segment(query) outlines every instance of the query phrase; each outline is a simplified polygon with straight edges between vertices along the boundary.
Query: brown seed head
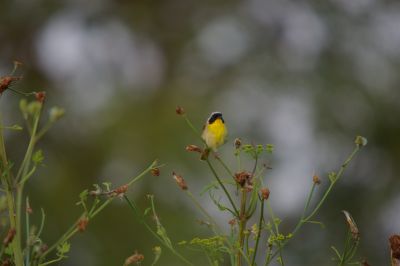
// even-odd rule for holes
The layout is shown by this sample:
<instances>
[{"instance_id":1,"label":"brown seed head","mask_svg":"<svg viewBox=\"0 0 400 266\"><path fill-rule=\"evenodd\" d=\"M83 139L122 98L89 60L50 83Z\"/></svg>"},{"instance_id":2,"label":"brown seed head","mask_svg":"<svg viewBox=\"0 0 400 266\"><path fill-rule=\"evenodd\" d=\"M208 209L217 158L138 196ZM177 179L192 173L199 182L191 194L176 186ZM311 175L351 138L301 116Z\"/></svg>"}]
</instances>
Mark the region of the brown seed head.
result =
<instances>
[{"instance_id":1,"label":"brown seed head","mask_svg":"<svg viewBox=\"0 0 400 266\"><path fill-rule=\"evenodd\" d=\"M266 187L261 189L260 190L261 196L263 200L267 200L268 199L270 194L270 190Z\"/></svg>"},{"instance_id":2,"label":"brown seed head","mask_svg":"<svg viewBox=\"0 0 400 266\"><path fill-rule=\"evenodd\" d=\"M35 94L34 94L37 101L43 104L45 100L46 96L46 93L43 91L39 92L35 92Z\"/></svg>"},{"instance_id":3,"label":"brown seed head","mask_svg":"<svg viewBox=\"0 0 400 266\"><path fill-rule=\"evenodd\" d=\"M127 266L133 264L137 264L144 260L144 255L140 254L137 252L135 252L132 256L128 257L125 261L124 266Z\"/></svg>"},{"instance_id":4,"label":"brown seed head","mask_svg":"<svg viewBox=\"0 0 400 266\"><path fill-rule=\"evenodd\" d=\"M203 153L203 150L199 147L195 145L189 145L185 147L186 151L190 152L194 152Z\"/></svg>"},{"instance_id":5,"label":"brown seed head","mask_svg":"<svg viewBox=\"0 0 400 266\"><path fill-rule=\"evenodd\" d=\"M77 224L77 227L80 232L84 232L86 230L89 220L85 217L84 217L80 219Z\"/></svg>"},{"instance_id":6,"label":"brown seed head","mask_svg":"<svg viewBox=\"0 0 400 266\"><path fill-rule=\"evenodd\" d=\"M250 182L250 186L251 184L250 179L251 175L250 173L243 171L241 172L235 173L234 177L235 177L236 182L242 187L243 187L248 183Z\"/></svg>"},{"instance_id":7,"label":"brown seed head","mask_svg":"<svg viewBox=\"0 0 400 266\"><path fill-rule=\"evenodd\" d=\"M314 174L313 177L313 183L317 185L321 184L321 181L319 177L317 176L319 175Z\"/></svg>"},{"instance_id":8,"label":"brown seed head","mask_svg":"<svg viewBox=\"0 0 400 266\"><path fill-rule=\"evenodd\" d=\"M4 246L7 247L13 240L15 236L16 232L15 228L10 228L6 236L3 241Z\"/></svg>"},{"instance_id":9,"label":"brown seed head","mask_svg":"<svg viewBox=\"0 0 400 266\"><path fill-rule=\"evenodd\" d=\"M185 114L185 112L183 108L179 106L177 106L175 112L176 110L176 114L181 115Z\"/></svg>"},{"instance_id":10,"label":"brown seed head","mask_svg":"<svg viewBox=\"0 0 400 266\"><path fill-rule=\"evenodd\" d=\"M151 175L154 176L160 176L160 169L156 167L154 169L153 167L150 171Z\"/></svg>"},{"instance_id":11,"label":"brown seed head","mask_svg":"<svg viewBox=\"0 0 400 266\"><path fill-rule=\"evenodd\" d=\"M12 83L21 79L21 77L6 76L1 78L0 79L0 94L4 92L5 90L9 88L10 85L12 85Z\"/></svg>"},{"instance_id":12,"label":"brown seed head","mask_svg":"<svg viewBox=\"0 0 400 266\"><path fill-rule=\"evenodd\" d=\"M182 190L187 190L188 188L186 183L184 179L181 175L179 175L174 172L173 173L172 172L173 176L173 177L178 185Z\"/></svg>"},{"instance_id":13,"label":"brown seed head","mask_svg":"<svg viewBox=\"0 0 400 266\"><path fill-rule=\"evenodd\" d=\"M112 191L113 192L112 195L114 196L118 196L122 197L127 191L129 187L126 183L125 185L123 185L117 188Z\"/></svg>"},{"instance_id":14,"label":"brown seed head","mask_svg":"<svg viewBox=\"0 0 400 266\"><path fill-rule=\"evenodd\" d=\"M230 219L228 223L230 224L228 225L235 226L236 224L236 219L232 219L231 220Z\"/></svg>"},{"instance_id":15,"label":"brown seed head","mask_svg":"<svg viewBox=\"0 0 400 266\"><path fill-rule=\"evenodd\" d=\"M357 226L355 222L349 212L348 212L344 210L342 212L344 213L346 220L347 223L349 227L351 233L353 237L353 239L358 239L359 237L359 231Z\"/></svg>"},{"instance_id":16,"label":"brown seed head","mask_svg":"<svg viewBox=\"0 0 400 266\"><path fill-rule=\"evenodd\" d=\"M241 147L242 143L240 138L236 138L234 141L234 145L236 149L239 149Z\"/></svg>"},{"instance_id":17,"label":"brown seed head","mask_svg":"<svg viewBox=\"0 0 400 266\"><path fill-rule=\"evenodd\" d=\"M11 265L11 260L8 258L7 258L2 261L1 262L1 266L11 266L12 264Z\"/></svg>"},{"instance_id":18,"label":"brown seed head","mask_svg":"<svg viewBox=\"0 0 400 266\"><path fill-rule=\"evenodd\" d=\"M392 235L389 239L390 247L391 249L392 259L400 260L400 235Z\"/></svg>"},{"instance_id":19,"label":"brown seed head","mask_svg":"<svg viewBox=\"0 0 400 266\"><path fill-rule=\"evenodd\" d=\"M364 259L361 263L362 266L370 266L370 264Z\"/></svg>"}]
</instances>

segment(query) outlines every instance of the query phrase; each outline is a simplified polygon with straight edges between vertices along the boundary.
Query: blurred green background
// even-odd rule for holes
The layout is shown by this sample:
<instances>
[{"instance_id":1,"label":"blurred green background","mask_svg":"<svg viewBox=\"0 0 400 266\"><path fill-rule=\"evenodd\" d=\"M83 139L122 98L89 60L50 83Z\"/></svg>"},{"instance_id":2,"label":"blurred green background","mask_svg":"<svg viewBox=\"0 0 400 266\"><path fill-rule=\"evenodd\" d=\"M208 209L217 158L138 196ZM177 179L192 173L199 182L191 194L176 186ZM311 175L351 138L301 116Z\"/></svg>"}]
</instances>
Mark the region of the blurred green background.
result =
<instances>
[{"instance_id":1,"label":"blurred green background","mask_svg":"<svg viewBox=\"0 0 400 266\"><path fill-rule=\"evenodd\" d=\"M81 190L107 180L119 185L148 166L156 158L167 164L160 177L147 177L131 190L129 196L137 201L142 208L147 207L146 194L154 194L161 220L175 242L209 234L208 229L196 222L201 216L177 187L170 175L173 170L183 175L196 195L212 178L206 166L184 150L186 144L201 144L174 111L176 105L182 105L199 130L211 111L222 111L229 129L229 143L219 151L233 165L232 142L237 136L250 143L273 143L276 151L266 159L272 167L265 179L271 191L271 203L283 222L283 231L291 230L301 213L313 173L321 175L323 187L328 184L327 173L336 170L353 147L353 139L358 133L368 138L369 144L352 163L317 217L326 225L325 229L307 225L285 251L286 265L333 265L331 245L342 247L346 227L341 210L346 209L352 214L360 229L361 243L357 257L366 258L371 265L389 264L388 235L400 232L399 162L400 158L400 6L398 1L356 0L302 1L273 0L223 1L192 1L182 0L160 1L109 1L41 1L3 0L0 4L0 74L5 75L11 71L13 59L25 63L19 71L25 77L15 88L26 91L47 90L47 107L57 105L66 108L67 114L38 146L45 152L45 164L29 183L28 190L34 211L33 219L39 222L41 206L47 213L45 240L51 242L66 230L81 212L76 203ZM69 258L60 265L119 265L136 250L146 255L144 265L149 265L152 259L152 247L159 245L133 216L124 202L118 200L89 224L87 231L73 239ZM6 92L0 99L5 124L23 123L18 111L19 96ZM8 132L7 136L8 150L14 160L19 161L27 143L27 133ZM201 201L226 228L229 215L220 214L205 195ZM183 249L183 253L198 265L207 263L202 254ZM160 265L182 265L179 261L164 249Z\"/></svg>"}]
</instances>

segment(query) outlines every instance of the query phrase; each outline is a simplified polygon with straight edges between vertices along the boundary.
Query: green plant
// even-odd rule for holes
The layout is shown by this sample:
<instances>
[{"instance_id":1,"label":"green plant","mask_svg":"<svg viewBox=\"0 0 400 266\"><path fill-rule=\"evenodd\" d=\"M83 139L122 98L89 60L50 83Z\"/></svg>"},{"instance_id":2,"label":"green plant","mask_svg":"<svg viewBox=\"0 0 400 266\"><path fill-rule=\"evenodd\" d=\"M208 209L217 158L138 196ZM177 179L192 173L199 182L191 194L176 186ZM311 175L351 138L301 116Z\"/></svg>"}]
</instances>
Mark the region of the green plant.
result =
<instances>
[{"instance_id":1,"label":"green plant","mask_svg":"<svg viewBox=\"0 0 400 266\"><path fill-rule=\"evenodd\" d=\"M263 145L245 144L238 138L234 142L233 154L237 162L236 170L226 164L222 157L215 153L206 158L205 162L215 180L202 191L207 193L212 201L221 212L229 212L232 218L229 222L231 231L229 235L225 234L207 211L201 205L190 191L184 178L180 175L173 173L174 178L180 188L184 191L206 219L205 223L209 225L212 235L208 238L201 239L197 237L189 241L183 241L179 244L200 250L207 256L210 265L220 265L227 256L231 265L256 265L257 258L265 265L269 265L276 258L280 265L284 265L283 250L291 240L305 224L323 224L315 219L316 215L343 174L348 165L363 146L367 145L367 140L358 135L355 140L355 146L353 150L337 172L333 172L328 175L329 185L315 205L310 204L321 181L317 174L312 177L310 190L301 216L294 229L288 232L283 232L280 227L282 221L275 213L270 203L270 192L264 179L264 173L270 168L265 164L260 163L262 158L273 153L274 148L272 144ZM203 144L205 144L199 132L189 119L183 108L178 107L176 111L178 115L182 116L188 125ZM353 244L349 250L345 248L344 254L340 255L342 265L354 256L357 245ZM196 145L187 145L186 151L202 154L204 149ZM260 244L261 235L266 235L267 243ZM221 189L227 205L221 198L216 196ZM256 218L257 222L249 227L248 223L252 218ZM220 173L215 166L216 163L220 165L224 173ZM261 248L265 250L263 259L260 253ZM245 169L244 165L248 165L252 161L250 169ZM266 207L268 214L268 219L264 214Z\"/></svg>"},{"instance_id":2,"label":"green plant","mask_svg":"<svg viewBox=\"0 0 400 266\"><path fill-rule=\"evenodd\" d=\"M148 168L138 175L128 179L127 183L119 187L112 189L110 183L95 184L93 191L85 190L79 195L78 205L82 207L82 213L66 232L52 244L48 245L42 238L42 233L45 227L45 212L41 208L41 222L38 227L31 223L32 210L24 187L34 176L35 172L42 164L44 160L43 152L36 146L45 134L65 113L64 109L57 107L50 108L46 122L42 122L46 96L45 92L31 92L27 93L16 90L13 86L15 82L22 78L13 76L19 63L15 63L14 69L10 75L0 78L0 94L10 91L23 96L19 104L20 109L25 122L25 127L29 135L29 142L21 164L17 167L14 163L8 160L3 130L23 131L23 127L18 125L8 126L3 125L0 112L0 165L1 187L0 207L8 212L8 219L2 228L9 228L4 238L0 253L0 258L2 265L30 266L43 266L53 264L66 258L70 248L69 240L79 232L83 232L94 217L112 202L115 198L124 196L129 187L138 181L148 173L153 172L157 169L157 162L153 162Z\"/></svg>"}]
</instances>

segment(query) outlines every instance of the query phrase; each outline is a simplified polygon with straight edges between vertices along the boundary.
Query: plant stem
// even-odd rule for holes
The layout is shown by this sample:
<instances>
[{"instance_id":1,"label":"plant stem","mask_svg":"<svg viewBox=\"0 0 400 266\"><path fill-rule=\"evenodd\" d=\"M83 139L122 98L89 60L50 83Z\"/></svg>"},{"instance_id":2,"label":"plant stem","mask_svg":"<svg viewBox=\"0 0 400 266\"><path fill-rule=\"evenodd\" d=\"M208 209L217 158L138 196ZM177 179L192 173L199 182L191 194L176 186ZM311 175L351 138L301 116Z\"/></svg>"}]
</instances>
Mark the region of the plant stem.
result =
<instances>
[{"instance_id":1,"label":"plant stem","mask_svg":"<svg viewBox=\"0 0 400 266\"><path fill-rule=\"evenodd\" d=\"M251 266L255 265L255 261L258 247L261 234L263 218L264 206L264 199L262 199L261 202L261 206L259 222L257 235L256 239L256 243L254 249L253 258L252 256Z\"/></svg>"},{"instance_id":2,"label":"plant stem","mask_svg":"<svg viewBox=\"0 0 400 266\"><path fill-rule=\"evenodd\" d=\"M90 219L94 218L97 214L110 204L115 197L113 197L108 199L101 205L95 210L89 213L86 213L86 211L82 213L77 221L73 223L71 227L45 252L42 254L40 259L42 260L51 252L61 244L69 239L73 236L79 231L77 227L77 224L81 218L87 215L88 217L86 218ZM154 161L148 168L138 175L130 180L126 185L130 186L141 178L146 174L153 168L156 166L157 162L158 161Z\"/></svg>"},{"instance_id":3,"label":"plant stem","mask_svg":"<svg viewBox=\"0 0 400 266\"><path fill-rule=\"evenodd\" d=\"M14 197L12 193L11 180L11 176L5 148L4 138L3 134L3 130L4 129L0 128L0 153L2 166L1 179L2 185L6 191L6 195L9 215L10 227L16 229L16 236L20 236L21 232L17 228L17 224L15 214L14 201ZM23 266L23 261L22 248L20 240L16 237L11 244L13 252L15 265L18 266ZM0 114L0 125L2 125L1 112Z\"/></svg>"},{"instance_id":4,"label":"plant stem","mask_svg":"<svg viewBox=\"0 0 400 266\"><path fill-rule=\"evenodd\" d=\"M210 162L209 158L207 158L206 161L212 172L214 176L217 180L220 185L224 191L229 201L237 216L239 217L239 213L237 208L232 199L229 193L219 177L214 168Z\"/></svg>"},{"instance_id":5,"label":"plant stem","mask_svg":"<svg viewBox=\"0 0 400 266\"><path fill-rule=\"evenodd\" d=\"M220 163L229 175L234 179L234 175L230 169L229 169L225 163L219 156L215 154L215 157Z\"/></svg>"},{"instance_id":6,"label":"plant stem","mask_svg":"<svg viewBox=\"0 0 400 266\"><path fill-rule=\"evenodd\" d=\"M26 213L25 217L26 225L25 223L26 229L26 249L25 262L25 266L29 266L30 264L30 226L28 208L30 206L29 203L29 199L27 196L26 201Z\"/></svg>"},{"instance_id":7,"label":"plant stem","mask_svg":"<svg viewBox=\"0 0 400 266\"><path fill-rule=\"evenodd\" d=\"M243 187L241 190L241 203L239 219L239 250L240 250L237 255L237 265L240 266L242 265L242 262L241 257L242 253L244 246L244 239L245 235L244 232L246 228L247 219L246 214L246 205L247 193L246 191Z\"/></svg>"},{"instance_id":8,"label":"plant stem","mask_svg":"<svg viewBox=\"0 0 400 266\"><path fill-rule=\"evenodd\" d=\"M139 214L139 212L137 208L133 202L129 200L129 198L125 195L124 194L124 198L127 202L129 206L133 211L139 220L157 240L167 248L176 256L184 262L189 265L194 265L190 262L179 253L171 246L166 244L163 240L146 222L143 218L141 214Z\"/></svg>"},{"instance_id":9,"label":"plant stem","mask_svg":"<svg viewBox=\"0 0 400 266\"><path fill-rule=\"evenodd\" d=\"M28 172L32 155L36 141L36 134L41 114L41 107L35 115L34 119L34 123L31 136L26 153L15 180L17 182L16 211L17 211L16 216L16 227L17 233L16 237L18 242L21 243L22 235L22 227L21 223L22 219L22 204L24 188L25 183L28 179L24 177L28 174ZM19 182L20 178L24 182Z\"/></svg>"},{"instance_id":10,"label":"plant stem","mask_svg":"<svg viewBox=\"0 0 400 266\"><path fill-rule=\"evenodd\" d=\"M329 186L325 192L322 198L318 203L311 213L307 216L305 218L305 214L304 212L302 216L304 218L300 220L291 234L294 236L302 226L315 216L318 211L325 201L327 197L338 180L340 179L348 165L352 160L360 149L361 147L360 145L356 145L356 146L348 157L341 166L334 180L332 180ZM289 241L289 239L287 239L287 240L283 242L281 247L276 251L275 251L271 257L271 259L275 257L280 251ZM310 193L308 197L307 203L305 207L305 211L307 209L310 203L312 195L314 191L314 184L313 186Z\"/></svg>"},{"instance_id":11,"label":"plant stem","mask_svg":"<svg viewBox=\"0 0 400 266\"><path fill-rule=\"evenodd\" d=\"M267 200L267 207L269 211L271 219L272 219L272 224L273 224L275 229L276 235L277 237L279 234L279 229L278 225L276 221L275 215L273 211L272 207L269 200L268 202ZM281 264L284 265L283 260L282 253L281 251L284 245L284 243L278 242L278 247L279 257L281 261ZM276 251L274 255L272 255L271 260L274 257L277 252Z\"/></svg>"}]
</instances>

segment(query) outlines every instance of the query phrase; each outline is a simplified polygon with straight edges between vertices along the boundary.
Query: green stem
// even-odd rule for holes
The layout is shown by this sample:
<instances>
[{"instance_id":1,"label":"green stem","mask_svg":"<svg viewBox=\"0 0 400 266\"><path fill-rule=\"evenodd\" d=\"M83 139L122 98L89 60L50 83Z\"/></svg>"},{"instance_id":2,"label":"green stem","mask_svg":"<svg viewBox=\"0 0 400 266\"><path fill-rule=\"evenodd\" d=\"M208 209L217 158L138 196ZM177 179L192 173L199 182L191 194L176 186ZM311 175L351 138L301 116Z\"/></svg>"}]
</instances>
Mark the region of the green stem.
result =
<instances>
[{"instance_id":1,"label":"green stem","mask_svg":"<svg viewBox=\"0 0 400 266\"><path fill-rule=\"evenodd\" d=\"M324 195L318 204L313 211L306 219L307 220L311 219L318 211L322 205L325 201L330 192L335 184L339 179L342 175L349 163L360 149L360 146L357 145L356 147L350 155L345 161L342 165L339 171L336 176L335 180L333 180L328 188L324 194Z\"/></svg>"},{"instance_id":2,"label":"green stem","mask_svg":"<svg viewBox=\"0 0 400 266\"><path fill-rule=\"evenodd\" d=\"M340 266L345 265L346 259L346 257L348 250L347 250L351 240L351 233L349 228L346 236L346 237L344 249L343 254L341 257L340 262L339 260L338 266Z\"/></svg>"},{"instance_id":3,"label":"green stem","mask_svg":"<svg viewBox=\"0 0 400 266\"><path fill-rule=\"evenodd\" d=\"M26 201L26 207L27 213L26 211L25 217L26 225L25 223L26 229L26 249L25 262L25 266L29 266L30 264L30 227L28 208L30 206L29 202L29 198L27 196Z\"/></svg>"},{"instance_id":4,"label":"green stem","mask_svg":"<svg viewBox=\"0 0 400 266\"><path fill-rule=\"evenodd\" d=\"M194 126L188 118L186 114L183 115L183 116L186 122L194 133L199 137L204 144L206 144L205 140L202 138L200 133L199 132Z\"/></svg>"},{"instance_id":5,"label":"green stem","mask_svg":"<svg viewBox=\"0 0 400 266\"><path fill-rule=\"evenodd\" d=\"M293 237L295 233L297 233L300 228L307 222L314 217L325 201L327 197L338 180L340 179L348 165L352 160L360 149L361 147L360 145L356 145L356 146L348 157L341 166L337 174L335 179L331 181L330 185L328 188L325 192L322 198L311 213L306 217L300 220L291 234L292 234ZM271 259L275 257L280 251L289 241L289 239L287 239L277 251L275 251L271 257ZM311 192L309 195L306 206L308 207L309 206L312 194L314 192L314 188L312 188Z\"/></svg>"},{"instance_id":6,"label":"green stem","mask_svg":"<svg viewBox=\"0 0 400 266\"><path fill-rule=\"evenodd\" d=\"M77 224L81 218L87 215L86 211L81 214L79 219L74 223L72 225L47 251L42 254L41 258L42 260L51 252L61 244L69 239L73 236L79 231L77 228ZM134 183L144 176L146 174L153 168L156 166L157 162L158 161L154 161L149 167L137 176L133 178L127 183L128 187L129 187ZM101 211L110 204L115 197L107 199L100 207L99 207L95 210L91 212L89 217L86 218L91 219L93 218Z\"/></svg>"},{"instance_id":7,"label":"green stem","mask_svg":"<svg viewBox=\"0 0 400 266\"><path fill-rule=\"evenodd\" d=\"M234 179L234 175L231 170L230 170L222 159L217 155L215 155L215 157L220 163L229 175Z\"/></svg>"},{"instance_id":8,"label":"green stem","mask_svg":"<svg viewBox=\"0 0 400 266\"><path fill-rule=\"evenodd\" d=\"M146 228L162 245L168 249L176 256L184 262L189 265L194 265L190 262L180 254L173 248L169 245L166 244L163 240L145 221L135 205L125 194L124 197L124 198L127 202L129 206L133 211L139 220Z\"/></svg>"},{"instance_id":9,"label":"green stem","mask_svg":"<svg viewBox=\"0 0 400 266\"><path fill-rule=\"evenodd\" d=\"M209 160L209 158L207 158L206 161L212 172L214 176L217 180L220 185L224 191L229 201L237 216L239 217L239 213L237 208L232 199L229 193L219 177L214 168L211 164Z\"/></svg>"},{"instance_id":10,"label":"green stem","mask_svg":"<svg viewBox=\"0 0 400 266\"><path fill-rule=\"evenodd\" d=\"M3 129L0 128L0 150L1 162L3 166L1 175L1 179L2 185L6 191L6 194L8 209L10 224L10 228L16 228L16 236L20 235L21 233L17 228L17 224L15 214L14 201L14 197L12 193L11 181L11 175L8 169L8 164L5 146L3 133ZM16 266L23 266L23 259L21 241L16 237L11 244L13 252L15 263ZM2 124L1 117L1 112L0 115L0 124Z\"/></svg>"},{"instance_id":11,"label":"green stem","mask_svg":"<svg viewBox=\"0 0 400 266\"><path fill-rule=\"evenodd\" d=\"M23 196L24 186L27 180L26 176L27 176L35 144L36 144L36 134L41 114L41 106L38 112L34 118L34 125L32 130L32 134L22 163L16 177L17 187L16 210L17 208L16 220L17 232L21 232L16 235L18 243L21 243L22 233L22 228L21 224L22 218L22 200ZM23 182L19 182L20 179L25 181Z\"/></svg>"},{"instance_id":12,"label":"green stem","mask_svg":"<svg viewBox=\"0 0 400 266\"><path fill-rule=\"evenodd\" d=\"M237 265L240 266L242 265L242 262L241 257L242 253L244 246L244 232L246 228L247 219L246 214L246 205L247 193L246 191L243 187L241 190L242 194L241 195L241 203L239 219L239 251L237 255Z\"/></svg>"},{"instance_id":13,"label":"green stem","mask_svg":"<svg viewBox=\"0 0 400 266\"><path fill-rule=\"evenodd\" d=\"M268 200L267 203L267 207L269 211L271 219L275 229L276 235L277 237L279 234L279 228L276 222L275 214L274 213L272 207L270 203L270 200ZM278 251L276 251L274 255L273 254L271 259L274 257L277 252L279 252L279 257L282 264L283 266L284 264L282 254L282 249L285 243L278 242Z\"/></svg>"},{"instance_id":14,"label":"green stem","mask_svg":"<svg viewBox=\"0 0 400 266\"><path fill-rule=\"evenodd\" d=\"M257 235L256 240L256 242L252 259L251 264L251 266L255 265L255 261L258 247L261 234L262 224L263 220L264 204L265 199L262 199L261 202L261 206L259 222Z\"/></svg>"}]
</instances>

